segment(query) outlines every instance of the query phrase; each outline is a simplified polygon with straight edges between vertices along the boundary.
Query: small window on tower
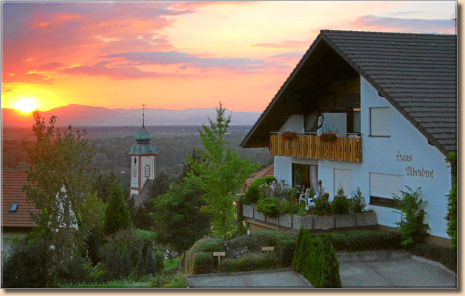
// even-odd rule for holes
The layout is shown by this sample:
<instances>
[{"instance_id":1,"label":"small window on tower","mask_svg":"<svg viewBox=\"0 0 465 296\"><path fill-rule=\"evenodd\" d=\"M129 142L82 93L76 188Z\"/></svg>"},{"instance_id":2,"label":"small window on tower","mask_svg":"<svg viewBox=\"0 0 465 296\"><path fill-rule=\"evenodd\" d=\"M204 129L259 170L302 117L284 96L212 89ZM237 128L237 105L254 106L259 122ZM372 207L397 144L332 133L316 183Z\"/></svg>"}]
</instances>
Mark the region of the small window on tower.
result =
<instances>
[{"instance_id":1,"label":"small window on tower","mask_svg":"<svg viewBox=\"0 0 465 296\"><path fill-rule=\"evenodd\" d=\"M145 167L145 177L148 178L150 177L150 167L151 166L147 165Z\"/></svg>"},{"instance_id":2,"label":"small window on tower","mask_svg":"<svg viewBox=\"0 0 465 296\"><path fill-rule=\"evenodd\" d=\"M135 156L134 159L134 164L133 168L134 166L133 173L134 177L137 177L137 160Z\"/></svg>"}]
</instances>

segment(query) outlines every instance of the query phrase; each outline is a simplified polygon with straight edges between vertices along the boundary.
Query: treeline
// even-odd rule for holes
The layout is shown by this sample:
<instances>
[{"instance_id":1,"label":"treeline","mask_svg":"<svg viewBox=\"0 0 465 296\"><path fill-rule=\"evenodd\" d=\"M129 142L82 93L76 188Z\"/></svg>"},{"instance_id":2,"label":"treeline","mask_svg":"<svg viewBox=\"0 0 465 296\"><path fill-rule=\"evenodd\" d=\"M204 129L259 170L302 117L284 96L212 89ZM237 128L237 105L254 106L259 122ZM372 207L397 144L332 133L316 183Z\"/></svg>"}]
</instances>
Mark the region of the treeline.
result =
<instances>
[{"instance_id":1,"label":"treeline","mask_svg":"<svg viewBox=\"0 0 465 296\"><path fill-rule=\"evenodd\" d=\"M124 186L129 185L129 179L128 174L130 167L130 158L129 154L130 148L135 142L134 136L115 136L114 133L110 136L103 136L98 138L90 137L89 136L93 154L92 161L92 166L101 174L115 173L121 180ZM157 162L157 172L164 172L170 176L179 175L182 170L182 166L186 161L186 155L190 154L195 146L200 148L201 144L198 132L192 133L190 130L189 133L157 134L152 133L152 143L156 148L158 153ZM24 169L29 161L21 140L3 140L2 150L3 166L3 170L19 170ZM236 131L233 133L225 135L225 140L229 142L228 147L239 154L243 158L251 157L252 161L257 162L263 167L272 163L272 158L267 148L255 149L244 149L239 146L246 134L246 131Z\"/></svg>"}]
</instances>

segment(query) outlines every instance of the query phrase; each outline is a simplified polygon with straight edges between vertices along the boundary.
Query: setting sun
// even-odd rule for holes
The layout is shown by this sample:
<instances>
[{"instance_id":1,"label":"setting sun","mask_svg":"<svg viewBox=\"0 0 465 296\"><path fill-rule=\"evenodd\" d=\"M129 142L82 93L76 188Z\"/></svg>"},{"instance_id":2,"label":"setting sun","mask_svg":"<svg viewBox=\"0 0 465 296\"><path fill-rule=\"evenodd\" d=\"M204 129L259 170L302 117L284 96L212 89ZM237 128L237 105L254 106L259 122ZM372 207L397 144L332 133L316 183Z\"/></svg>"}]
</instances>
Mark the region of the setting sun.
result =
<instances>
[{"instance_id":1,"label":"setting sun","mask_svg":"<svg viewBox=\"0 0 465 296\"><path fill-rule=\"evenodd\" d=\"M15 108L16 109L24 113L28 113L31 112L37 108L37 104L35 100L35 98L24 98L26 99L21 99L16 103Z\"/></svg>"}]
</instances>

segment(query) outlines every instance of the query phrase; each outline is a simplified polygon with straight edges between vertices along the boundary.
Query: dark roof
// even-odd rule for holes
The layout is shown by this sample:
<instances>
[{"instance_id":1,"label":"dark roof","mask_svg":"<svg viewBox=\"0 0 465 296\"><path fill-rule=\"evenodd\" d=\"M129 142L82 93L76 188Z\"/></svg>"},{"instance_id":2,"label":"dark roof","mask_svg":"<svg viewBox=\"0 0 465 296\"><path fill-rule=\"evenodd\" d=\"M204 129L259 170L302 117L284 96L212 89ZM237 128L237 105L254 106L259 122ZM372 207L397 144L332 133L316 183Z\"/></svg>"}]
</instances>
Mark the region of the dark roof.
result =
<instances>
[{"instance_id":1,"label":"dark roof","mask_svg":"<svg viewBox=\"0 0 465 296\"><path fill-rule=\"evenodd\" d=\"M355 70L368 81L407 119L435 146L444 154L457 149L454 137L457 135L457 39L456 35L415 34L322 30L294 70L241 144L244 147L248 147L248 142L267 115L278 101L288 85L305 65L306 61L312 58L312 52L319 43L326 43Z\"/></svg>"},{"instance_id":2,"label":"dark roof","mask_svg":"<svg viewBox=\"0 0 465 296\"><path fill-rule=\"evenodd\" d=\"M22 191L22 187L27 181L25 172L11 171L12 172L4 171L2 173L2 227L25 228L30 228L35 226L35 225L30 215L31 212L36 212L34 205L26 199L26 195ZM13 212L10 211L11 207L14 203L18 204L17 211Z\"/></svg>"}]
</instances>

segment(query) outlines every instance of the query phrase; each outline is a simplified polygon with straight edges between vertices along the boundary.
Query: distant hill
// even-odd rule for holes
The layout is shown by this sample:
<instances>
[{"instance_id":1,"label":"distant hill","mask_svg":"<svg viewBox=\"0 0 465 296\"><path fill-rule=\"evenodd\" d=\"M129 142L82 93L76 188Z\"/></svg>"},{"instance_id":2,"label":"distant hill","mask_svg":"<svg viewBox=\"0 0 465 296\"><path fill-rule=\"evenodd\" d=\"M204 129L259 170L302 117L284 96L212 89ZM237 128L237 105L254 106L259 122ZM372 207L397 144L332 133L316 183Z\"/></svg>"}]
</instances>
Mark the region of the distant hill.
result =
<instances>
[{"instance_id":1,"label":"distant hill","mask_svg":"<svg viewBox=\"0 0 465 296\"><path fill-rule=\"evenodd\" d=\"M142 122L142 115L140 109L110 109L102 107L97 107L73 104L56 108L43 112L43 116L48 120L53 115L57 116L57 126L66 126L70 124L74 126L97 126L139 126ZM214 119L216 115L215 108L200 108L196 109L175 110L163 109L145 109L145 124L149 126L171 126L182 125L186 126L195 125L208 124L208 117ZM13 109L2 108L2 126L7 127L30 127L33 123L32 116L25 116ZM232 120L231 125L253 125L259 117L260 112L252 112L232 111Z\"/></svg>"}]
</instances>

